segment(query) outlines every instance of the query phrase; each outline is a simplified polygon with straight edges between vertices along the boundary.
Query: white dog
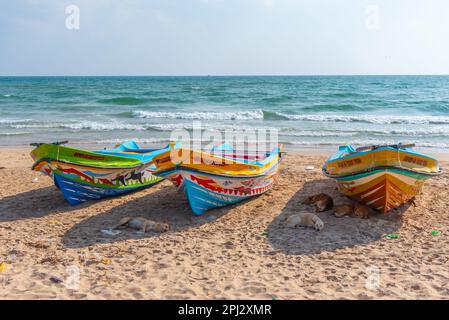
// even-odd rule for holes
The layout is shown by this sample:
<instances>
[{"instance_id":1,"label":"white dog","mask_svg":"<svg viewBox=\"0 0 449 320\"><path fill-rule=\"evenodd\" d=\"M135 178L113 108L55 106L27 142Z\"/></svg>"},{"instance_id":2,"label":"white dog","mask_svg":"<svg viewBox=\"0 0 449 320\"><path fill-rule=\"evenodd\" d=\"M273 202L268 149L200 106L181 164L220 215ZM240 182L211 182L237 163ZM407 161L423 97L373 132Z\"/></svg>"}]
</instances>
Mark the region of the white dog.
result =
<instances>
[{"instance_id":1,"label":"white dog","mask_svg":"<svg viewBox=\"0 0 449 320\"><path fill-rule=\"evenodd\" d=\"M286 219L286 224L288 227L295 228L302 226L305 227L312 227L316 229L314 230L321 231L324 227L324 222L316 215L312 213L304 212L302 212L291 216Z\"/></svg>"}]
</instances>

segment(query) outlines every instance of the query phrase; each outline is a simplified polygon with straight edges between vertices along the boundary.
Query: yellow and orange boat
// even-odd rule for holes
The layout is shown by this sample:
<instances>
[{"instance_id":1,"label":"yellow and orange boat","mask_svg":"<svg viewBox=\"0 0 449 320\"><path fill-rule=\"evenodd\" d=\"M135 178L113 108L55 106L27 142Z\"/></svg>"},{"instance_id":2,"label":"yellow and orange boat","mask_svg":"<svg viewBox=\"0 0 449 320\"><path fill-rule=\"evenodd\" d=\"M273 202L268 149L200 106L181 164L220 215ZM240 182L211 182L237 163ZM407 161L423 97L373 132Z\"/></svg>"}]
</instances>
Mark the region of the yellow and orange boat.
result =
<instances>
[{"instance_id":1,"label":"yellow and orange boat","mask_svg":"<svg viewBox=\"0 0 449 320\"><path fill-rule=\"evenodd\" d=\"M350 145L339 147L339 150L328 159L323 167L323 173L328 177L335 179L342 193L356 201L383 213L387 212L411 200L421 192L424 182L428 179L441 174L441 170L436 159L413 150L414 144L404 145L372 146L363 147L356 149Z\"/></svg>"},{"instance_id":2,"label":"yellow and orange boat","mask_svg":"<svg viewBox=\"0 0 449 320\"><path fill-rule=\"evenodd\" d=\"M181 144L175 144L171 150L156 156L153 160L156 166L157 176L165 178L173 182L176 187L185 193L193 212L197 215L201 215L208 210L236 203L264 193L273 187L283 153L281 145L268 152L258 152L251 154L235 150L227 144L216 146L210 151L205 151L182 147Z\"/></svg>"}]
</instances>

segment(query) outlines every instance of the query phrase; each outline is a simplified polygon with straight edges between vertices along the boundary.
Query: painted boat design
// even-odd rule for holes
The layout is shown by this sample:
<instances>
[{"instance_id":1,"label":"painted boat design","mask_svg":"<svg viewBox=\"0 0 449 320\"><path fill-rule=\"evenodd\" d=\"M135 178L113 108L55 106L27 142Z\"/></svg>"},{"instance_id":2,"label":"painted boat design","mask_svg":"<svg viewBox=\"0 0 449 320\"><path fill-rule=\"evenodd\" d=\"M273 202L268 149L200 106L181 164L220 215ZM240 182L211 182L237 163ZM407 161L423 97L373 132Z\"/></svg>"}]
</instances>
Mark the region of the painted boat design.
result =
<instances>
[{"instance_id":1,"label":"painted boat design","mask_svg":"<svg viewBox=\"0 0 449 320\"><path fill-rule=\"evenodd\" d=\"M425 181L441 173L437 160L429 156L413 151L413 145L399 145L388 146L372 146L355 149L351 146L343 146L333 155L328 159L323 167L323 173L328 177L335 179L341 192L353 200L366 205L382 213L386 213L392 209L412 200L421 191Z\"/></svg>"},{"instance_id":2,"label":"painted boat design","mask_svg":"<svg viewBox=\"0 0 449 320\"><path fill-rule=\"evenodd\" d=\"M282 156L281 147L275 148L272 152L250 155L236 154L227 144L216 147L210 152L198 151L178 146L170 153L162 154L154 158L157 174L171 181L181 191L185 193L193 213L200 216L208 210L233 204L264 193L273 187Z\"/></svg>"},{"instance_id":3,"label":"painted boat design","mask_svg":"<svg viewBox=\"0 0 449 320\"><path fill-rule=\"evenodd\" d=\"M149 187L163 180L153 174L155 168L152 158L169 150L169 146L162 149L142 149L134 141L130 141L111 149L92 151L88 151L67 147L60 144L40 144L30 153L35 162L31 170L39 171L51 177L56 185L62 192L65 199L73 206L89 200L96 200L119 195L139 189Z\"/></svg>"}]
</instances>

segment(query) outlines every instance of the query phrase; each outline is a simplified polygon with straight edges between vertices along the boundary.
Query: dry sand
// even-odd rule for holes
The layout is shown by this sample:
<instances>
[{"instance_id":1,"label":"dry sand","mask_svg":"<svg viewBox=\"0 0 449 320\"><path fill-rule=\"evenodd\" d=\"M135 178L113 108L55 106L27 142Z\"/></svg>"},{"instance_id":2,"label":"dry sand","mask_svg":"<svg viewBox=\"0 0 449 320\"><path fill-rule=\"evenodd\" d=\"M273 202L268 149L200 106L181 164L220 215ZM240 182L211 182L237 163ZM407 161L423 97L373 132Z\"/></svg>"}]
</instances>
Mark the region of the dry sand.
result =
<instances>
[{"instance_id":1,"label":"dry sand","mask_svg":"<svg viewBox=\"0 0 449 320\"><path fill-rule=\"evenodd\" d=\"M241 204L211 211L201 218L192 214L184 197L167 181L146 190L120 197L71 207L53 185L49 178L30 170L31 162L27 149L0 150L0 177L0 264L0 298L5 299L229 299L277 299L367 299L371 298L402 299L449 298L449 176L445 174L427 182L424 193L417 198L417 207L406 207L384 216L376 215L368 220L334 217L328 212L318 214L326 224L321 234L311 229L287 229L282 222L285 217L301 210L309 210L300 202L308 195L320 192L331 194L337 204L346 201L336 190L336 184L322 175L320 169L325 156L288 154L282 165L282 171L276 187L268 193ZM140 216L170 223L172 231L162 234L139 234L131 230L125 230L117 236L106 236L99 231L114 225L122 216ZM400 233L400 239L387 240L382 236L392 232ZM430 234L433 228L442 231L437 237ZM306 170L305 165L315 165L315 170Z\"/></svg>"}]
</instances>

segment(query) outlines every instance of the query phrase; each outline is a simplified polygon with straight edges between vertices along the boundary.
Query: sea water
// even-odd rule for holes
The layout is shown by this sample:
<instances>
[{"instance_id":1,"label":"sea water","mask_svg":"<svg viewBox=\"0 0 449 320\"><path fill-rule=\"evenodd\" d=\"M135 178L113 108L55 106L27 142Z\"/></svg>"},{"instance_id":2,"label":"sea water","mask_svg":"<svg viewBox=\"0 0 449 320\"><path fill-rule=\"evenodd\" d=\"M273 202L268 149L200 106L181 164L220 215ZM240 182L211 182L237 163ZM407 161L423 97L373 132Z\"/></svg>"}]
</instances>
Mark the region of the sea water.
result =
<instances>
[{"instance_id":1,"label":"sea water","mask_svg":"<svg viewBox=\"0 0 449 320\"><path fill-rule=\"evenodd\" d=\"M0 146L24 145L34 142L49 142L68 139L72 144L99 145L111 145L127 139L135 139L145 145L162 145L170 139L171 132L176 129L192 130L192 123L200 124L202 129L226 130L275 129L279 136L279 141L289 148L333 148L338 145L351 144L357 145L413 142L422 147L444 150L449 146L449 76L368 76L222 77L207 76L203 77L0 77Z\"/></svg>"}]
</instances>

